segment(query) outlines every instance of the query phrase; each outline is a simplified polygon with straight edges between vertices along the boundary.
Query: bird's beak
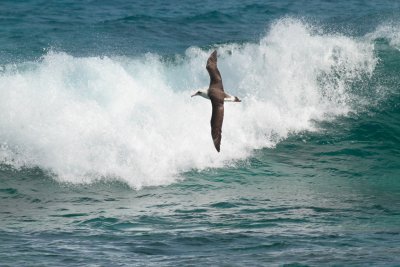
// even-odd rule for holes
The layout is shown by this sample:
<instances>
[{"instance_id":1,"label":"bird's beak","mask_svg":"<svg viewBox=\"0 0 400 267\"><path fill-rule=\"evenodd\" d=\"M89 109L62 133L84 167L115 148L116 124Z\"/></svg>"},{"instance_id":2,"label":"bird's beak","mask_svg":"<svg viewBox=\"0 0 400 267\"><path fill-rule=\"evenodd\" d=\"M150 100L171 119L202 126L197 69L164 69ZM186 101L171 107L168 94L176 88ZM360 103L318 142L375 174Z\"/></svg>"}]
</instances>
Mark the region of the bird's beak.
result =
<instances>
[{"instance_id":1,"label":"bird's beak","mask_svg":"<svg viewBox=\"0 0 400 267\"><path fill-rule=\"evenodd\" d=\"M197 95L197 92L193 94L190 96L193 97Z\"/></svg>"}]
</instances>

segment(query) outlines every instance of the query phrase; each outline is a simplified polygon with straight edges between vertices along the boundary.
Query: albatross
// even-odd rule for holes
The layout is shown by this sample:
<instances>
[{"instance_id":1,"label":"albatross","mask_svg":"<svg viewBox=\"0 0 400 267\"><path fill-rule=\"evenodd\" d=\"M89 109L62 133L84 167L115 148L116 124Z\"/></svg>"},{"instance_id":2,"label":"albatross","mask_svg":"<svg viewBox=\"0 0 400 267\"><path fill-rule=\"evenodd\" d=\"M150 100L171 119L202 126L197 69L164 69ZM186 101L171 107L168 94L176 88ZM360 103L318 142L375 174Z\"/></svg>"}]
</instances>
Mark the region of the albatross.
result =
<instances>
[{"instance_id":1,"label":"albatross","mask_svg":"<svg viewBox=\"0 0 400 267\"><path fill-rule=\"evenodd\" d=\"M224 92L222 78L217 66L217 52L216 50L208 57L206 68L209 74L210 78L210 84L208 89L200 90L193 94L192 96L201 96L207 99L211 100L212 106L212 114L210 123L211 125L211 134L215 148L219 153L220 151L221 137L223 120L224 116L224 102L242 102L238 97L230 95Z\"/></svg>"}]
</instances>

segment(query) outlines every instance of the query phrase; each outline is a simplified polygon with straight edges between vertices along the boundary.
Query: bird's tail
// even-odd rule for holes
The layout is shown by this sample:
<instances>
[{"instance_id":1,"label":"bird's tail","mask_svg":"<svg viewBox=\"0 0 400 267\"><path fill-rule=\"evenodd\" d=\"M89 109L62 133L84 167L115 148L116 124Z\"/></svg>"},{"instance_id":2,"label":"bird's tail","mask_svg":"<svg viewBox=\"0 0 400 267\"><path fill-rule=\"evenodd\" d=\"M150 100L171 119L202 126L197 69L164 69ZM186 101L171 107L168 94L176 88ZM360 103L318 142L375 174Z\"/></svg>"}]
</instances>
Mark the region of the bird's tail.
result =
<instances>
[{"instance_id":1,"label":"bird's tail","mask_svg":"<svg viewBox=\"0 0 400 267\"><path fill-rule=\"evenodd\" d=\"M227 102L241 102L241 101L238 97L229 95L227 94L225 94L225 96L224 101Z\"/></svg>"}]
</instances>

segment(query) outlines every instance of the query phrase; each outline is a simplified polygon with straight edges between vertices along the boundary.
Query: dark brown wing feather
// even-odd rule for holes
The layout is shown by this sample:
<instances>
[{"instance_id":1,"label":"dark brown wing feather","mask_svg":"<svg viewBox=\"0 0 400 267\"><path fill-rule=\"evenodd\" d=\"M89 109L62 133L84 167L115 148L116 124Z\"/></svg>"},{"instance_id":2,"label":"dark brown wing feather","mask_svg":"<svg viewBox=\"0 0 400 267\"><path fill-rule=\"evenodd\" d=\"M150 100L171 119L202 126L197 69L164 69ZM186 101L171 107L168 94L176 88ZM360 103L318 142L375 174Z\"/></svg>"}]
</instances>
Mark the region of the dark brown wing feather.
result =
<instances>
[{"instance_id":1,"label":"dark brown wing feather","mask_svg":"<svg viewBox=\"0 0 400 267\"><path fill-rule=\"evenodd\" d=\"M218 152L220 152L220 148L222 128L223 121L224 115L224 102L217 98L213 97L211 97L212 107L212 115L210 123L211 123L211 134L214 144L215 147Z\"/></svg>"},{"instance_id":2,"label":"dark brown wing feather","mask_svg":"<svg viewBox=\"0 0 400 267\"><path fill-rule=\"evenodd\" d=\"M223 91L224 89L223 90L222 78L217 66L217 51L215 50L210 56L207 61L207 63L206 68L209 74L210 78L210 88L221 90Z\"/></svg>"}]
</instances>

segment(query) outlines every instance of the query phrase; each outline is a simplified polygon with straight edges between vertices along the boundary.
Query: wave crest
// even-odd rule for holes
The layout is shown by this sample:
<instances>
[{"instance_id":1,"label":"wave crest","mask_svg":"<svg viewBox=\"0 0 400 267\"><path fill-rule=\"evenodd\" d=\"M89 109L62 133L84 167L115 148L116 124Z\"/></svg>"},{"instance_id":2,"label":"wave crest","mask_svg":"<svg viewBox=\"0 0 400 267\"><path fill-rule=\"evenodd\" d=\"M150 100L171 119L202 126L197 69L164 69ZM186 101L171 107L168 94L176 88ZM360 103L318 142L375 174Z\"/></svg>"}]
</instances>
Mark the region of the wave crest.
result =
<instances>
[{"instance_id":1,"label":"wave crest","mask_svg":"<svg viewBox=\"0 0 400 267\"><path fill-rule=\"evenodd\" d=\"M344 114L353 109L348 100L355 97L348 92L351 82L373 73L377 61L373 52L373 45L369 42L339 35L329 35L299 20L283 19L276 22L258 44L231 44L217 47L219 54L219 66L224 82L225 90L244 99L241 104L226 103L221 154L215 153L210 134L211 104L203 99L190 99L190 93L198 88L208 86L209 80L205 67L206 60L211 51L193 47L186 51L185 56L169 61L153 54L147 54L139 58L111 58L105 57L77 58L64 53L49 52L39 62L21 65L16 68L5 67L0 76L0 138L1 142L0 161L15 166L38 166L54 173L58 180L76 183L91 182L98 179L121 179L134 188L155 185L168 184L177 180L182 173L189 170L223 166L234 160L247 158L255 148L272 147L290 133L305 130L314 130L311 120L323 120L328 115Z\"/></svg>"}]
</instances>

